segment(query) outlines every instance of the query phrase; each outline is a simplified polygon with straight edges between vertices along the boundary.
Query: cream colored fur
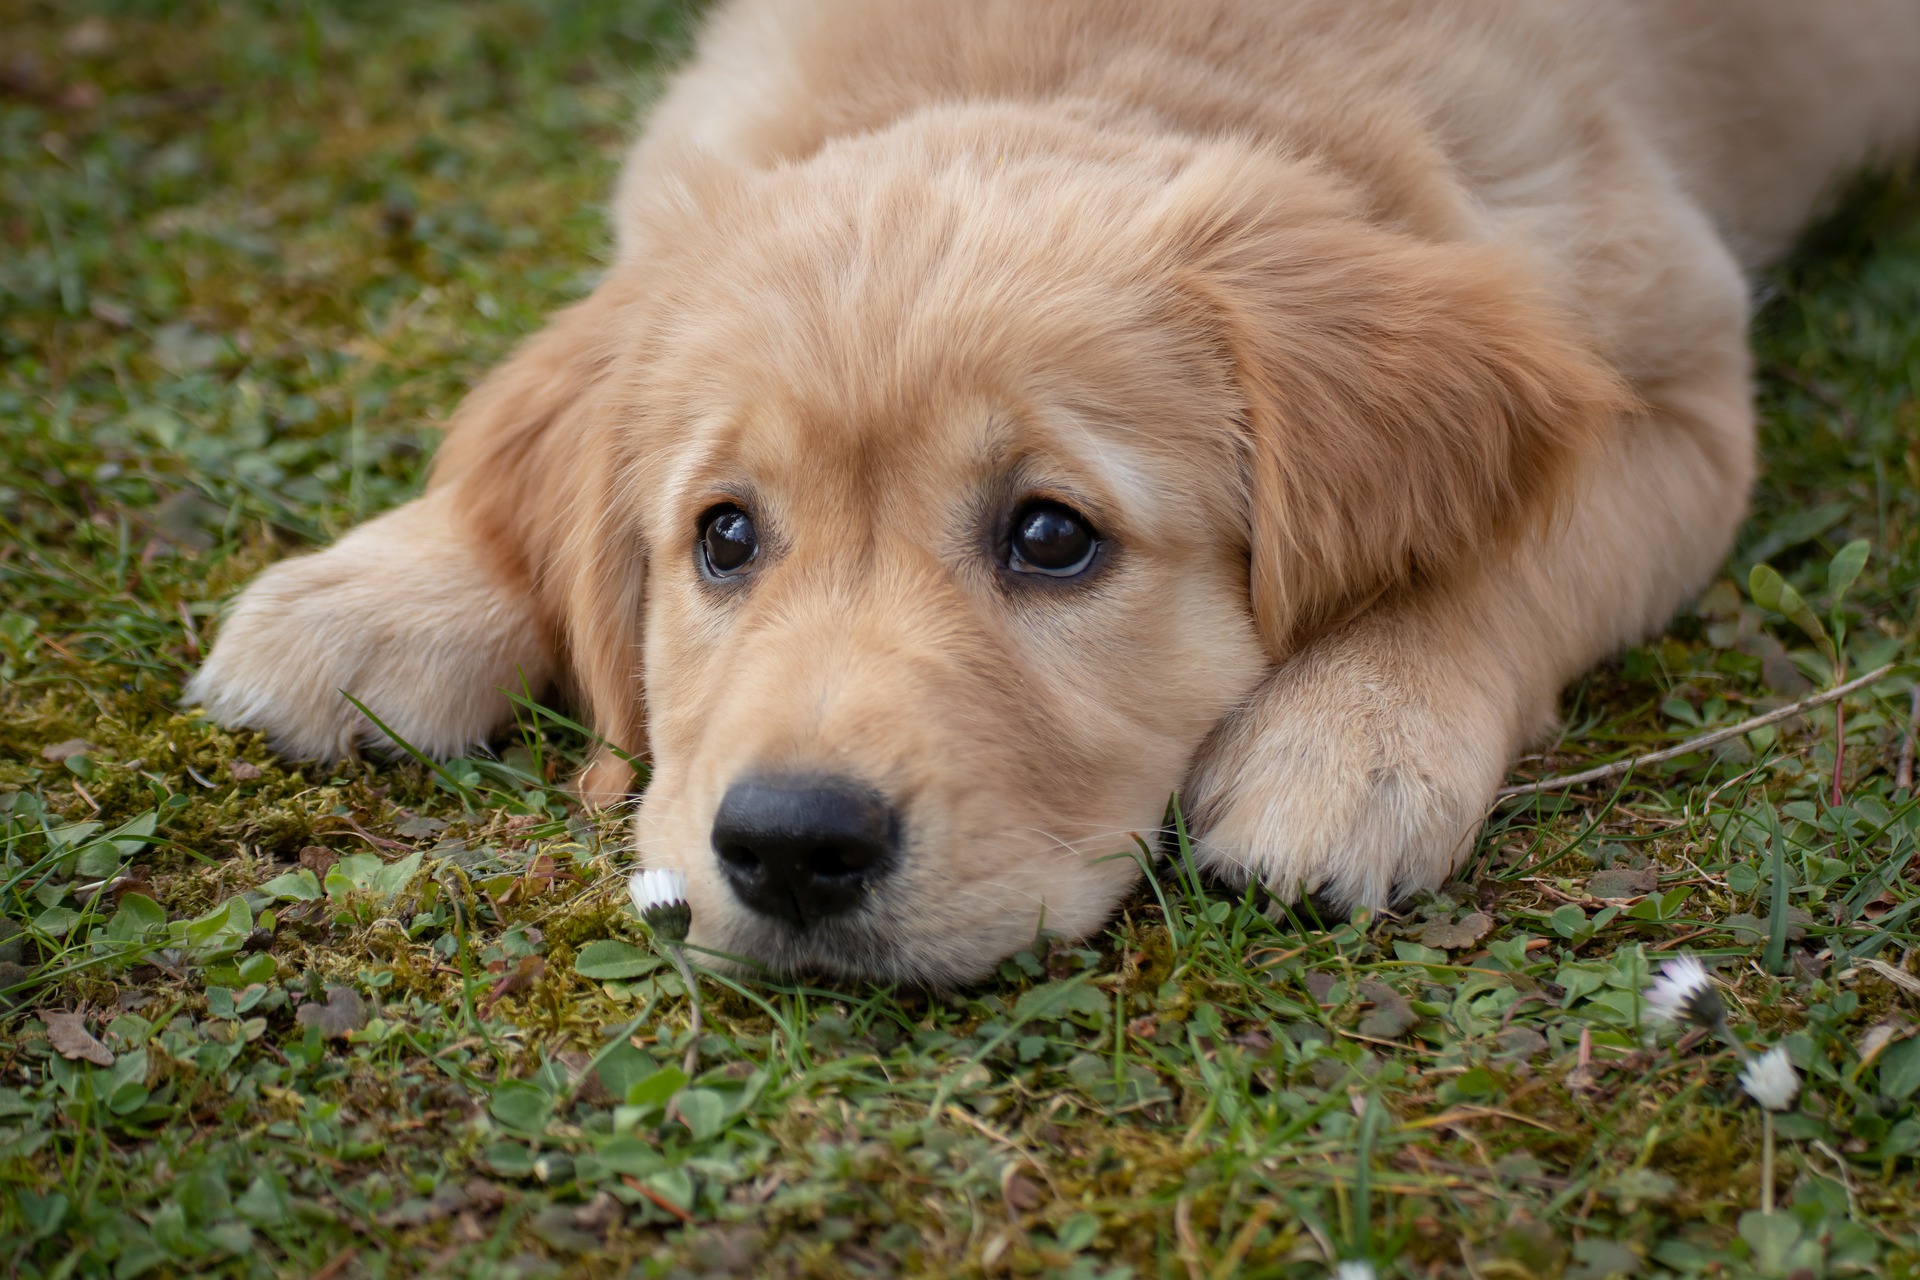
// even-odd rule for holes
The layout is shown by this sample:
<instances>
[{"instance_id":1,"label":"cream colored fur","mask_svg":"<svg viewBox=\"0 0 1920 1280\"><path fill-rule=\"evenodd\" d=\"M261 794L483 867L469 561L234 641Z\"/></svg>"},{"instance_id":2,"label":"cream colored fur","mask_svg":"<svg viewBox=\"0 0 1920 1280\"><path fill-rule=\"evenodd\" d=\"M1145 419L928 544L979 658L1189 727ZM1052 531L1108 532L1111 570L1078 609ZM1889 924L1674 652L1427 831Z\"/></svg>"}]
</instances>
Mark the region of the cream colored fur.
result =
<instances>
[{"instance_id":1,"label":"cream colored fur","mask_svg":"<svg viewBox=\"0 0 1920 1280\"><path fill-rule=\"evenodd\" d=\"M1072 935L1098 927L1138 873L1125 852L1180 788L1210 865L1275 887L1371 904L1438 881L1460 864L1507 762L1552 722L1561 685L1599 658L1660 626L1722 563L1755 470L1745 273L1776 256L1858 165L1911 153L1920 134L1920 0L742 0L722 7L632 151L612 209L619 257L594 296L560 316L463 406L426 497L265 575L241 596L190 693L221 721L263 729L291 755L325 757L378 737L338 695L351 691L419 747L453 753L496 729L521 678L562 681L614 745L656 762L636 827L643 860L689 868L697 941L787 967L946 981L981 974L1044 923ZM801 935L753 918L722 887L707 837L721 793L744 770L825 767L865 777L903 808L910 837L902 871L859 917ZM1118 549L1104 577L1076 595L995 586L980 521L1012 490L1071 497ZM749 502L777 537L749 591L717 595L692 572L695 517L718 500ZM604 754L583 785L601 799L620 794L623 770Z\"/></svg>"}]
</instances>

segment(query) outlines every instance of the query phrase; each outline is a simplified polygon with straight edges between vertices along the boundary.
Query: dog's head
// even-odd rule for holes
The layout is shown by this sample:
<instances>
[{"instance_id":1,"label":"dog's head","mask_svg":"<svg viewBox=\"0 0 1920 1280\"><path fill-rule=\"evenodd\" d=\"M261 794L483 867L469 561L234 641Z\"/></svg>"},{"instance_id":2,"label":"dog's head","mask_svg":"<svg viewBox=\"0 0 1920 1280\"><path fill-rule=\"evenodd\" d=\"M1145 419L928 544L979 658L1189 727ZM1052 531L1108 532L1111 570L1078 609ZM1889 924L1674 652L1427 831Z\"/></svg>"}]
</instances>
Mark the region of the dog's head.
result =
<instances>
[{"instance_id":1,"label":"dog's head","mask_svg":"<svg viewBox=\"0 0 1920 1280\"><path fill-rule=\"evenodd\" d=\"M686 181L623 207L622 256L595 298L560 322L544 356L475 410L504 422L556 411L542 399L561 393L587 430L543 499L525 498L535 463L501 465L481 501L544 507L520 519L595 724L654 763L636 826L642 862L688 869L697 943L782 968L949 982L982 973L1045 927L1072 936L1098 927L1128 888L1202 740L1305 635L1413 576L1440 574L1540 513L1571 449L1614 404L1614 385L1507 255L1380 229L1340 183L1309 166L1243 148L1162 148L1089 130L957 113L757 173L692 168Z\"/></svg>"}]
</instances>

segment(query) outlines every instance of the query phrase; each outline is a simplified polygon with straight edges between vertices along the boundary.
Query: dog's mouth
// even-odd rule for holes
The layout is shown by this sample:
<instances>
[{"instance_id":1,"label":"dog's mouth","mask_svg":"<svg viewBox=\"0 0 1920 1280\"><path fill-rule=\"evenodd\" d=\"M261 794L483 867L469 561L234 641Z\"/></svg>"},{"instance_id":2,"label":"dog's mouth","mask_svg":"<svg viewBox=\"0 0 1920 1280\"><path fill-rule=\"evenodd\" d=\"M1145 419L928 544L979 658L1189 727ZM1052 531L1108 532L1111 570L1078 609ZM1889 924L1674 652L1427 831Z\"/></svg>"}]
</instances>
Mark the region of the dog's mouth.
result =
<instances>
[{"instance_id":1,"label":"dog's mouth","mask_svg":"<svg viewBox=\"0 0 1920 1280\"><path fill-rule=\"evenodd\" d=\"M728 958L747 969L788 977L813 976L937 987L977 979L1003 957L1031 941L1047 919L1038 899L996 882L956 883L939 871L936 852L911 843L903 809L861 778L823 771L749 771L730 784L718 805L711 828L711 854L717 875L708 880L712 910L695 909L695 941L717 959Z\"/></svg>"}]
</instances>

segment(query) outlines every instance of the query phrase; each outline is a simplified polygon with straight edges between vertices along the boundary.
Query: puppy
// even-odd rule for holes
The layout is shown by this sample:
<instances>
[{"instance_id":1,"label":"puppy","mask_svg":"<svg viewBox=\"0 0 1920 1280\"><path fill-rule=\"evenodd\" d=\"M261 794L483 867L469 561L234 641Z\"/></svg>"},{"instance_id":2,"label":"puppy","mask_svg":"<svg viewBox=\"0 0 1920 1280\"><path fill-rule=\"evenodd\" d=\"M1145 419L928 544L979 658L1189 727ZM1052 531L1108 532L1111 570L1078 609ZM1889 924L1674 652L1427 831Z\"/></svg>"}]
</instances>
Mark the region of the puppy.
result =
<instances>
[{"instance_id":1,"label":"puppy","mask_svg":"<svg viewBox=\"0 0 1920 1280\"><path fill-rule=\"evenodd\" d=\"M609 745L580 783L589 799L617 800L631 781L615 750L653 759L634 834L641 861L687 869L696 943L781 969L948 983L983 974L1043 926L1070 936L1099 928L1140 873L1137 851L1177 791L1209 867L1274 889L1375 905L1440 880L1461 861L1508 760L1551 721L1562 684L1614 648L1659 627L1723 562L1755 469L1745 274L1785 249L1837 177L1920 138L1920 0L741 0L720 9L632 152L612 207L618 257L592 295L559 314L460 407L423 497L261 577L240 596L188 694L220 722L262 730L288 756L329 758L384 738L340 693L352 693L414 745L445 756L487 741L524 678L571 694Z\"/></svg>"}]
</instances>

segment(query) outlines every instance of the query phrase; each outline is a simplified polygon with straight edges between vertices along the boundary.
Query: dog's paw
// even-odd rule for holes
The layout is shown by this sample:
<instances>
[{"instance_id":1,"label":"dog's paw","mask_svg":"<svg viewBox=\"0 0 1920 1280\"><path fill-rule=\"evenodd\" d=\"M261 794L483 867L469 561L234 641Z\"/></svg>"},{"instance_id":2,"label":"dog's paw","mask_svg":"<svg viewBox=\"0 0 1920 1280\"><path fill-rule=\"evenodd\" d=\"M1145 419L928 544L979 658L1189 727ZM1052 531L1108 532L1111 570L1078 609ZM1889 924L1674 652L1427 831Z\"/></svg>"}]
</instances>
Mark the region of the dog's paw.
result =
<instances>
[{"instance_id":1,"label":"dog's paw","mask_svg":"<svg viewBox=\"0 0 1920 1280\"><path fill-rule=\"evenodd\" d=\"M322 552L278 563L260 575L233 603L207 661L185 688L185 702L201 704L218 724L261 731L280 754L297 759L337 760L361 746L390 747L391 740L349 701L350 694L407 743L433 756L452 756L486 740L512 716L505 690L542 687L551 668L527 599L493 580L452 522L448 502L434 494L359 527Z\"/></svg>"},{"instance_id":2,"label":"dog's paw","mask_svg":"<svg viewBox=\"0 0 1920 1280\"><path fill-rule=\"evenodd\" d=\"M1201 861L1219 875L1241 883L1257 879L1286 901L1315 893L1342 909L1357 904L1385 906L1406 893L1438 885L1465 860L1513 748L1511 721L1497 694L1453 672L1422 670L1395 646L1323 642L1298 656L1274 674L1256 698L1224 722L1204 748L1191 776L1186 801Z\"/></svg>"}]
</instances>

